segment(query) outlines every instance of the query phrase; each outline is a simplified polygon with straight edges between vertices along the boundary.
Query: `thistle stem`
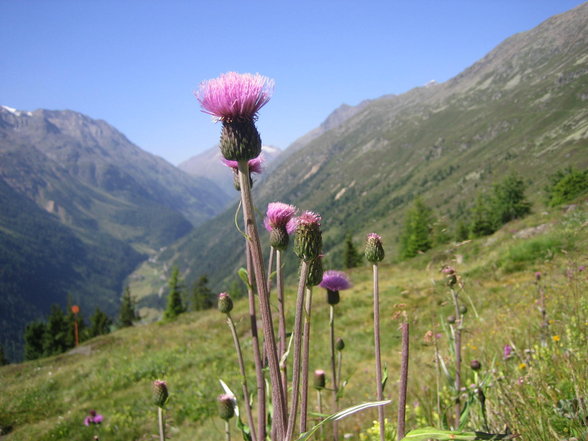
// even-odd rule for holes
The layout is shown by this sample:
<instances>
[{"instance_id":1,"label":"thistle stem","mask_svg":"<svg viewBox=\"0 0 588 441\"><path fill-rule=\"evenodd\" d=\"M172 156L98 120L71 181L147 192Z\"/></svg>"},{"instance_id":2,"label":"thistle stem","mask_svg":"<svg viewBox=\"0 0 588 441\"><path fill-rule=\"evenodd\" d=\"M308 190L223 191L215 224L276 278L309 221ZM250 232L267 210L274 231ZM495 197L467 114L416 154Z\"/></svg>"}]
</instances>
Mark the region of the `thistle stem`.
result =
<instances>
[{"instance_id":1,"label":"thistle stem","mask_svg":"<svg viewBox=\"0 0 588 441\"><path fill-rule=\"evenodd\" d=\"M301 401L300 424L300 432L303 433L307 431L307 419L308 399L309 353L310 332L311 322L312 289L313 288L307 286L306 290L304 322L302 358L302 378Z\"/></svg>"},{"instance_id":2,"label":"thistle stem","mask_svg":"<svg viewBox=\"0 0 588 441\"><path fill-rule=\"evenodd\" d=\"M455 429L457 430L460 424L461 410L460 396L461 390L461 341L462 319L460 314L458 294L452 287L451 292L454 304L456 320L456 325L454 341L455 346L455 388L456 392L455 411Z\"/></svg>"},{"instance_id":3,"label":"thistle stem","mask_svg":"<svg viewBox=\"0 0 588 441\"><path fill-rule=\"evenodd\" d=\"M383 401L383 392L382 377L381 358L380 327L379 304L379 284L378 265L373 263L373 302L374 324L374 343L375 351L377 398L378 401ZM380 432L380 440L385 441L385 425L384 410L383 406L378 406L378 416Z\"/></svg>"},{"instance_id":4,"label":"thistle stem","mask_svg":"<svg viewBox=\"0 0 588 441\"><path fill-rule=\"evenodd\" d=\"M284 297L284 285L282 267L282 252L279 250L275 250L276 260L277 297L278 303L278 316L279 353L280 359L285 355L287 343L286 334L285 308ZM287 384L287 365L285 359L284 362L280 364L282 383L282 387L284 391L288 391ZM285 406L286 412L288 405L288 398L286 393L285 395Z\"/></svg>"},{"instance_id":5,"label":"thistle stem","mask_svg":"<svg viewBox=\"0 0 588 441\"><path fill-rule=\"evenodd\" d=\"M293 333L294 343L292 387L292 404L290 410L285 441L290 441L292 436L296 419L299 395L301 362L301 348L302 320L306 281L308 276L309 266L306 261L301 260L300 278L298 288L296 305L294 329Z\"/></svg>"},{"instance_id":6,"label":"thistle stem","mask_svg":"<svg viewBox=\"0 0 588 441\"><path fill-rule=\"evenodd\" d=\"M249 426L250 426L252 441L256 441L257 439L255 427L250 404L247 378L244 363L243 357L239 340L234 322L230 313L227 313L227 322L231 330L235 347L237 353L239 366L242 378L243 400L247 416Z\"/></svg>"},{"instance_id":7,"label":"thistle stem","mask_svg":"<svg viewBox=\"0 0 588 441\"><path fill-rule=\"evenodd\" d=\"M225 420L225 437L226 441L231 441L231 437L230 430L229 421L227 420Z\"/></svg>"},{"instance_id":8,"label":"thistle stem","mask_svg":"<svg viewBox=\"0 0 588 441\"><path fill-rule=\"evenodd\" d=\"M330 337L331 359L330 357L333 383L333 408L332 413L336 413L338 410L338 379L336 374L337 370L336 368L335 353L335 337L334 326L335 322L334 315L334 306L329 304L329 315ZM333 439L336 441L338 438L338 425L336 419L333 423Z\"/></svg>"},{"instance_id":9,"label":"thistle stem","mask_svg":"<svg viewBox=\"0 0 588 441\"><path fill-rule=\"evenodd\" d=\"M256 380L258 403L258 433L260 441L265 441L266 435L266 402L265 379L259 343L255 302L255 296L253 290L253 283L254 283L251 254L248 241L246 248L247 254L247 258L248 290L249 311L253 353L256 373Z\"/></svg>"},{"instance_id":10,"label":"thistle stem","mask_svg":"<svg viewBox=\"0 0 588 441\"><path fill-rule=\"evenodd\" d=\"M270 306L259 238L255 219L251 194L248 162L242 159L238 164L244 222L246 228L247 240L249 241L257 289L259 298L260 310L263 325L264 341L270 376L272 386L272 401L274 408L274 420L278 439L284 439L286 422L284 392L281 386L279 364Z\"/></svg>"},{"instance_id":11,"label":"thistle stem","mask_svg":"<svg viewBox=\"0 0 588 441\"><path fill-rule=\"evenodd\" d=\"M322 399L321 389L318 389L317 392L317 399L318 411L319 415L322 415ZM321 439L324 439L324 426L323 424L320 428ZM318 418L322 418L322 416L321 417Z\"/></svg>"},{"instance_id":12,"label":"thistle stem","mask_svg":"<svg viewBox=\"0 0 588 441\"><path fill-rule=\"evenodd\" d=\"M337 358L337 378L341 381L342 358L342 351L338 351Z\"/></svg>"},{"instance_id":13,"label":"thistle stem","mask_svg":"<svg viewBox=\"0 0 588 441\"><path fill-rule=\"evenodd\" d=\"M409 359L409 322L405 322L401 324L402 334L402 351L401 368L400 385L399 396L398 419L397 425L398 439L400 441L405 435L405 416L407 396L408 369Z\"/></svg>"},{"instance_id":14,"label":"thistle stem","mask_svg":"<svg viewBox=\"0 0 588 441\"><path fill-rule=\"evenodd\" d=\"M272 284L271 279L274 257L276 251L274 247L270 247L270 251L268 264L267 281L267 288L268 294L271 293Z\"/></svg>"},{"instance_id":15,"label":"thistle stem","mask_svg":"<svg viewBox=\"0 0 588 441\"><path fill-rule=\"evenodd\" d=\"M165 427L163 409L160 407L158 407L158 419L159 429L160 441L165 441Z\"/></svg>"}]
</instances>

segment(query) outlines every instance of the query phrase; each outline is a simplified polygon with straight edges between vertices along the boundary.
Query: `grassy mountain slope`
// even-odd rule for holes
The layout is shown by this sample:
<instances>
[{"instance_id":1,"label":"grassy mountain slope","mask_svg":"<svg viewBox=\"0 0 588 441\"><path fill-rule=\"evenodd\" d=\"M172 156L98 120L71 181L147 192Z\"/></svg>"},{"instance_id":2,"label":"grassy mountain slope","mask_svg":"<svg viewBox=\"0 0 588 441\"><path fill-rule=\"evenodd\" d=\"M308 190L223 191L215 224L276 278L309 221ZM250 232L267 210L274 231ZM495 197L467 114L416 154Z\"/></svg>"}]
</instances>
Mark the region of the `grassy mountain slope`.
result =
<instances>
[{"instance_id":1,"label":"grassy mountain slope","mask_svg":"<svg viewBox=\"0 0 588 441\"><path fill-rule=\"evenodd\" d=\"M378 231L389 239L397 237L407 207L417 194L440 215L454 222L460 202L470 207L476 195L511 172L523 177L529 185L528 196L534 202L540 202L549 175L566 166L588 167L588 3L569 12L553 17L532 30L509 38L477 63L447 82L420 87L398 96L387 96L364 103L341 124L302 139L303 146L284 153L284 158L254 190L254 196L261 218L268 202L279 200L318 212L326 219L325 249L328 266L341 266L341 244L345 233L351 233L357 242L369 231ZM241 238L231 221L235 211L234 206L218 218L203 225L161 254L156 265L153 261L138 271L136 288L146 295L157 292L166 274L164 266L179 265L188 281L207 273L215 289L226 289L241 263ZM156 280L143 277L146 272L159 274Z\"/></svg>"},{"instance_id":2,"label":"grassy mountain slope","mask_svg":"<svg viewBox=\"0 0 588 441\"><path fill-rule=\"evenodd\" d=\"M578 394L588 393L585 346L588 305L581 295L588 285L583 265L588 263L584 250L588 244L588 201L582 201L574 209L556 208L509 224L489 238L436 248L413 260L398 265L382 264L380 272L383 359L390 375L386 394L395 400L399 363L398 310L406 310L411 326L408 429L436 422L434 414L435 372L432 347L422 341L427 330L442 333L446 315L452 314L451 298L439 269L444 264L453 264L465 282L465 290L461 295L469 308L464 332L464 385L475 381L467 366L473 358L482 362L484 376L494 370L497 378L486 391L488 416L492 430L502 430L506 424L525 441L559 439L579 425L554 411L554 402L575 396L560 375L569 375L571 367L580 371L575 383ZM216 379L223 378L235 392L239 390L239 374L228 328L222 315L214 310L183 314L175 323L159 323L125 329L87 342L69 354L0 368L0 381L4 388L0 398L0 427L9 432L5 440L85 440L94 433L82 425L88 410L95 409L105 417L100 439L146 439L157 431L155 407L151 404L151 382L157 378L167 379L171 393L168 415L174 440L222 439L224 427L216 415L215 397L223 391ZM350 379L341 403L344 407L373 399L371 270L365 266L350 272L354 287L342 293L341 303L337 306L336 331L346 342L343 358L343 377ZM314 289L310 370L328 367L328 310L322 289ZM540 331L540 314L537 310L536 271L541 271L546 292L550 343L548 361L531 358L526 350L537 351ZM251 349L247 342L247 303L238 300L233 313L243 343L247 366L251 366ZM551 387L550 392L524 404L523 418L516 418L505 399L504 385L515 398ZM355 434L368 428L376 412L366 412L342 421L341 432ZM535 430L547 421L560 431L555 435L548 431L535 437ZM508 342L517 349L512 360L502 360L502 348ZM447 364L450 358L446 335L438 341ZM535 372L552 367L549 375L536 383ZM289 312L295 303L292 285L287 293ZM476 409L470 420L473 428L481 428ZM395 403L385 409L387 417L394 421ZM585 330L572 339L572 329ZM584 320L574 325L571 318ZM290 250L286 258L295 259Z\"/></svg>"}]
</instances>

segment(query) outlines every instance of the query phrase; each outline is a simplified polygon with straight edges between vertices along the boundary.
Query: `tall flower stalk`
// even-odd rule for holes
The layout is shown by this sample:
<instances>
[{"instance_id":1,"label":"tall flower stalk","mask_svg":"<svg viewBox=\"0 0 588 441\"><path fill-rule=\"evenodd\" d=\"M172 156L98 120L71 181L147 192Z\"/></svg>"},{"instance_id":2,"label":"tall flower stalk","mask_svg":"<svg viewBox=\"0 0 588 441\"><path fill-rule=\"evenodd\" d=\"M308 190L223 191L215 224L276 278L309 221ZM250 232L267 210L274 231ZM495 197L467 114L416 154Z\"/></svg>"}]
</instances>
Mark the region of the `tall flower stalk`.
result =
<instances>
[{"instance_id":1,"label":"tall flower stalk","mask_svg":"<svg viewBox=\"0 0 588 441\"><path fill-rule=\"evenodd\" d=\"M324 273L320 286L326 289L327 293L327 302L329 305L329 323L330 345L330 359L333 388L333 413L337 413L339 406L339 379L337 375L335 328L335 311L334 306L338 304L340 300L340 295L339 291L349 289L351 284L346 274L340 271L335 271L331 270ZM338 425L336 419L333 423L333 439L338 440Z\"/></svg>"},{"instance_id":2,"label":"tall flower stalk","mask_svg":"<svg viewBox=\"0 0 588 441\"><path fill-rule=\"evenodd\" d=\"M405 435L405 429L407 393L408 375L409 353L409 323L405 320L401 325L402 343L401 362L401 371L399 389L398 420L397 418L397 436L399 441L403 439Z\"/></svg>"},{"instance_id":3,"label":"tall flower stalk","mask_svg":"<svg viewBox=\"0 0 588 441\"><path fill-rule=\"evenodd\" d=\"M286 351L286 328L285 313L284 290L284 283L282 269L282 262L283 252L287 249L289 242L289 235L293 233L296 228L296 224L292 219L297 210L296 207L280 202L269 203L266 213L264 224L270 235L271 256L275 254L276 262L276 284L278 307L278 332L279 340L278 353L281 361ZM287 392L287 368L285 361L280 365L282 379L282 389ZM287 393L285 397L287 406ZM270 285L268 281L268 290Z\"/></svg>"},{"instance_id":4,"label":"tall flower stalk","mask_svg":"<svg viewBox=\"0 0 588 441\"><path fill-rule=\"evenodd\" d=\"M158 410L158 419L159 435L160 441L165 441L166 434L165 433L165 427L164 408L169 396L169 394L166 382L161 380L155 380L152 385L152 389L153 403L157 406Z\"/></svg>"},{"instance_id":5,"label":"tall flower stalk","mask_svg":"<svg viewBox=\"0 0 588 441\"><path fill-rule=\"evenodd\" d=\"M296 221L296 233L294 249L296 254L300 259L300 276L297 294L293 338L294 343L293 354L292 391L292 404L290 410L285 441L289 441L292 437L296 420L298 408L300 385L302 342L302 323L305 294L310 265L321 254L322 246L322 234L320 228L321 219L319 215L310 211L306 211L299 216Z\"/></svg>"},{"instance_id":6,"label":"tall flower stalk","mask_svg":"<svg viewBox=\"0 0 588 441\"><path fill-rule=\"evenodd\" d=\"M246 245L246 259L248 279L248 284L247 288L248 294L248 301L252 342L252 348L256 374L256 378L258 410L258 432L259 440L265 440L266 432L266 385L262 359L260 349L255 302L255 298L253 290L254 281L253 277L252 260L248 242Z\"/></svg>"},{"instance_id":7,"label":"tall flower stalk","mask_svg":"<svg viewBox=\"0 0 588 441\"><path fill-rule=\"evenodd\" d=\"M370 233L367 238L365 253L367 261L372 264L373 276L373 303L374 325L374 337L376 380L376 385L377 401L383 401L383 386L382 379L381 356L380 329L379 298L379 284L378 263L382 261L385 256L380 236L375 233ZM385 441L385 423L384 410L383 406L378 406L378 415L380 434L380 440Z\"/></svg>"},{"instance_id":8,"label":"tall flower stalk","mask_svg":"<svg viewBox=\"0 0 588 441\"><path fill-rule=\"evenodd\" d=\"M250 425L251 437L252 441L256 441L257 439L255 427L250 402L250 397L246 372L241 348L235 324L230 313L233 308L233 303L229 293L220 293L218 299L218 308L220 312L226 315L227 323L230 328L237 354L240 371L242 378L243 402L247 416L249 427Z\"/></svg>"},{"instance_id":9,"label":"tall flower stalk","mask_svg":"<svg viewBox=\"0 0 588 441\"><path fill-rule=\"evenodd\" d=\"M311 262L307 280L307 284L305 300L304 313L303 345L302 352L302 373L300 425L300 432L303 433L307 431L308 390L309 388L308 378L309 374L309 352L310 340L311 318L312 296L312 288L320 284L323 276L323 268L321 255Z\"/></svg>"},{"instance_id":10,"label":"tall flower stalk","mask_svg":"<svg viewBox=\"0 0 588 441\"><path fill-rule=\"evenodd\" d=\"M461 393L461 361L462 363L461 350L462 345L461 338L461 334L463 323L463 317L461 313L458 294L455 288L458 283L457 275L454 268L446 265L441 271L446 275L448 287L450 288L455 314L454 318L455 322L454 342L455 364L455 382L454 384L456 396L455 401L455 419L454 426L456 430L459 429L461 416L461 401L460 397Z\"/></svg>"},{"instance_id":11,"label":"tall flower stalk","mask_svg":"<svg viewBox=\"0 0 588 441\"><path fill-rule=\"evenodd\" d=\"M230 72L202 83L196 95L205 113L211 114L223 123L220 144L221 152L225 159L238 162L238 173L245 232L250 248L255 279L259 300L261 318L263 324L264 344L272 387L272 399L274 410L274 419L276 434L279 439L283 439L285 434L286 415L285 408L285 392L281 386L279 363L266 278L252 200L249 161L259 156L261 152L261 138L255 126L258 111L270 100L274 82L258 74L241 74Z\"/></svg>"}]
</instances>

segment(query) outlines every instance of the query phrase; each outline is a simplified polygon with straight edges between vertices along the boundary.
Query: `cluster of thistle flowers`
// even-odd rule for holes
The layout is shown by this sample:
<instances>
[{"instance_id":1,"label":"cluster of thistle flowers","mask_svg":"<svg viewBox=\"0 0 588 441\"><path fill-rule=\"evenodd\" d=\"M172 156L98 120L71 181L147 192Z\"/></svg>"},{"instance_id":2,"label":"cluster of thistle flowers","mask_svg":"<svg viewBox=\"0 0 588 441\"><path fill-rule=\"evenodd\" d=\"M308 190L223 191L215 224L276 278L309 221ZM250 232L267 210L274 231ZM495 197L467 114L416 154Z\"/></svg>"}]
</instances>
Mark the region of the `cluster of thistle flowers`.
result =
<instances>
[{"instance_id":1,"label":"cluster of thistle flowers","mask_svg":"<svg viewBox=\"0 0 588 441\"><path fill-rule=\"evenodd\" d=\"M218 300L219 310L225 314L232 333L242 377L243 396L239 399L226 393L218 397L219 414L226 422L234 415L238 416L239 404L245 411L248 426L246 436L254 441L270 439L288 441L294 437L296 419L300 419L299 433L307 432L308 394L308 368L312 287L319 285L327 289L327 299L331 309L331 372L333 387L333 408L337 410L337 370L340 366L335 359L335 349L340 353L344 346L343 340L335 341L333 308L339 301L339 292L352 286L344 273L336 271L323 271L321 216L308 210L295 217L297 210L294 206L280 202L269 203L264 224L270 235L269 239L271 247L269 272L272 272L272 261L275 256L277 317L275 322L270 307L270 287L265 270L251 193L251 173L261 172L261 139L255 124L259 110L270 100L274 82L258 74L241 74L230 72L201 84L196 96L204 111L222 123L220 147L224 163L234 171L235 188L240 192L246 241L245 257L249 282L249 308L253 354L256 371L257 409L255 422L240 343L231 314L233 303L228 293L220 293ZM282 269L284 254L294 233L294 252L300 260L300 272L290 350L286 339L286 317ZM373 233L367 240L367 257L370 262L380 262L384 255L380 237ZM325 388L325 371L317 370L314 376L314 386L319 392ZM265 390L266 384L271 385L271 429L267 427L269 423ZM261 316L263 339L259 338L256 317L258 308ZM261 357L260 344L262 340L265 361ZM278 331L278 339L274 333L276 327ZM264 375L269 375L269 384Z\"/></svg>"}]
</instances>

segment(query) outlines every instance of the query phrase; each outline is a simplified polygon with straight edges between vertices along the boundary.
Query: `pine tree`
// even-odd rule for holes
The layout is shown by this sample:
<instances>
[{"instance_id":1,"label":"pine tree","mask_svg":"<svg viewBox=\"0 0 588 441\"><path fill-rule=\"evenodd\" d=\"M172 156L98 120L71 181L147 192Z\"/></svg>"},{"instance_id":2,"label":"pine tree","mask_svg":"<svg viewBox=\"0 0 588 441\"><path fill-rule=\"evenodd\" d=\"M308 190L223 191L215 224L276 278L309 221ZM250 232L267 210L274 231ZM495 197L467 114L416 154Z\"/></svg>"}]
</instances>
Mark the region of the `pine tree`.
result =
<instances>
[{"instance_id":1,"label":"pine tree","mask_svg":"<svg viewBox=\"0 0 588 441\"><path fill-rule=\"evenodd\" d=\"M556 172L550 179L550 185L546 187L546 189L548 196L547 203L551 206L555 206L573 201L575 198L583 193L588 191L588 169L581 171L569 167L569 168Z\"/></svg>"},{"instance_id":2,"label":"pine tree","mask_svg":"<svg viewBox=\"0 0 588 441\"><path fill-rule=\"evenodd\" d=\"M94 312L90 318L90 324L89 333L90 337L93 337L110 333L110 327L112 322L108 316L102 311L97 307ZM132 320L131 323L132 326Z\"/></svg>"},{"instance_id":3,"label":"pine tree","mask_svg":"<svg viewBox=\"0 0 588 441\"><path fill-rule=\"evenodd\" d=\"M424 252L431 248L433 242L432 231L434 220L432 210L424 204L420 198L417 198L407 212L402 233L400 238L401 246L400 253L402 258L408 258L416 256L420 252Z\"/></svg>"},{"instance_id":4,"label":"pine tree","mask_svg":"<svg viewBox=\"0 0 588 441\"><path fill-rule=\"evenodd\" d=\"M9 362L5 355L4 350L2 345L0 345L0 366L3 366L9 364Z\"/></svg>"},{"instance_id":5,"label":"pine tree","mask_svg":"<svg viewBox=\"0 0 588 441\"><path fill-rule=\"evenodd\" d=\"M133 322L139 320L139 317L136 311L136 303L131 293L130 288L131 287L127 286L124 292L121 300L121 304L119 312L119 325L122 327L129 327L133 325Z\"/></svg>"},{"instance_id":6,"label":"pine tree","mask_svg":"<svg viewBox=\"0 0 588 441\"><path fill-rule=\"evenodd\" d=\"M349 234L347 234L345 239L343 259L344 259L344 264L345 268L349 269L350 268L354 268L361 265L363 258L363 254L359 253L355 247L352 240L352 236Z\"/></svg>"},{"instance_id":7,"label":"pine tree","mask_svg":"<svg viewBox=\"0 0 588 441\"><path fill-rule=\"evenodd\" d=\"M182 300L182 291L183 287L178 268L174 267L170 278L168 282L169 291L167 299L167 305L163 315L164 319L173 319L175 318L186 310Z\"/></svg>"},{"instance_id":8,"label":"pine tree","mask_svg":"<svg viewBox=\"0 0 588 441\"><path fill-rule=\"evenodd\" d=\"M209 281L207 275L203 275L193 284L192 291L192 310L202 310L211 308L213 305L213 292L209 289L208 284Z\"/></svg>"},{"instance_id":9,"label":"pine tree","mask_svg":"<svg viewBox=\"0 0 588 441\"><path fill-rule=\"evenodd\" d=\"M46 330L46 326L44 322L38 321L27 323L24 333L24 356L25 360L34 360L44 356L43 341Z\"/></svg>"},{"instance_id":10,"label":"pine tree","mask_svg":"<svg viewBox=\"0 0 588 441\"><path fill-rule=\"evenodd\" d=\"M44 355L51 355L63 353L72 346L68 346L68 336L70 332L70 328L67 322L63 311L59 305L53 304L51 308L43 338L43 351Z\"/></svg>"},{"instance_id":11,"label":"pine tree","mask_svg":"<svg viewBox=\"0 0 588 441\"><path fill-rule=\"evenodd\" d=\"M524 193L526 188L525 182L520 178L514 175L509 175L499 183L493 186L493 195L492 202L495 219L495 225L496 229L512 220L521 218L530 213L531 209L531 205L527 200Z\"/></svg>"},{"instance_id":12,"label":"pine tree","mask_svg":"<svg viewBox=\"0 0 588 441\"><path fill-rule=\"evenodd\" d=\"M476 199L475 204L471 212L470 235L474 238L490 235L496 231L494 213L492 207L492 200L484 193L480 193Z\"/></svg>"}]
</instances>

